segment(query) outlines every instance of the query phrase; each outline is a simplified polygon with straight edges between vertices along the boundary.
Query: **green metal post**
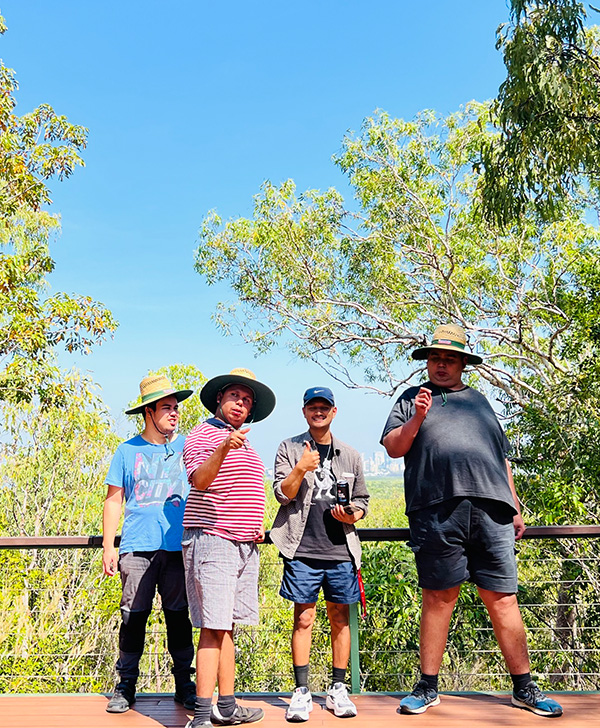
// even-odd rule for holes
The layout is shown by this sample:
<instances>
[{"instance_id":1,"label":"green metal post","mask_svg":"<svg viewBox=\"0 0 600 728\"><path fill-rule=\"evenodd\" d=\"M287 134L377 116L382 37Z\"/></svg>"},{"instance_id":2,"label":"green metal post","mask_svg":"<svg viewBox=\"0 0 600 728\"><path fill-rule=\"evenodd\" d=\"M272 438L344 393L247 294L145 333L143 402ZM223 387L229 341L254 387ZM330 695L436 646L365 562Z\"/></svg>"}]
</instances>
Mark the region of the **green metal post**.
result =
<instances>
[{"instance_id":1,"label":"green metal post","mask_svg":"<svg viewBox=\"0 0 600 728\"><path fill-rule=\"evenodd\" d=\"M349 621L351 636L351 652L350 656L351 668L351 692L355 694L360 692L360 664L359 651L358 606L356 603L349 606Z\"/></svg>"}]
</instances>

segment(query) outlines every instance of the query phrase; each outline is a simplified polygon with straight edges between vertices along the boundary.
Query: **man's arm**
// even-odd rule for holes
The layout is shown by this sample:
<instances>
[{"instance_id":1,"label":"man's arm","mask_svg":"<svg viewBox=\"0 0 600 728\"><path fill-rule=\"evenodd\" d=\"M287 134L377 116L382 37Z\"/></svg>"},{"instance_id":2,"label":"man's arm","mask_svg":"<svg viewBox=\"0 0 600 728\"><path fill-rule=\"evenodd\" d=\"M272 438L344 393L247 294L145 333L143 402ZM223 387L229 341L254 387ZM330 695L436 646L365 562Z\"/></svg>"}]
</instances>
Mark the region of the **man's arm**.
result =
<instances>
[{"instance_id":1,"label":"man's arm","mask_svg":"<svg viewBox=\"0 0 600 728\"><path fill-rule=\"evenodd\" d=\"M425 387L421 387L415 398L414 404L415 408L415 412L409 420L401 426L390 431L383 439L383 444L389 456L395 458L403 457L410 449L431 406L432 400L431 391Z\"/></svg>"},{"instance_id":2,"label":"man's arm","mask_svg":"<svg viewBox=\"0 0 600 728\"><path fill-rule=\"evenodd\" d=\"M505 460L506 464L508 481L513 497L515 508L518 514L513 517L513 523L515 534L515 539L517 540L521 539L526 529L521 513L520 503L517 495L511 468L509 461Z\"/></svg>"},{"instance_id":3,"label":"man's arm","mask_svg":"<svg viewBox=\"0 0 600 728\"><path fill-rule=\"evenodd\" d=\"M191 484L197 489L203 491L210 486L217 476L225 458L231 449L239 449L244 445L246 438L246 434L251 428L246 428L242 430L234 430L229 433L228 437L219 444L215 450L191 475Z\"/></svg>"},{"instance_id":4,"label":"man's arm","mask_svg":"<svg viewBox=\"0 0 600 728\"><path fill-rule=\"evenodd\" d=\"M122 487L108 485L107 495L104 502L103 515L103 568L105 575L112 576L116 575L118 561L117 550L114 544L121 513L124 491Z\"/></svg>"}]
</instances>

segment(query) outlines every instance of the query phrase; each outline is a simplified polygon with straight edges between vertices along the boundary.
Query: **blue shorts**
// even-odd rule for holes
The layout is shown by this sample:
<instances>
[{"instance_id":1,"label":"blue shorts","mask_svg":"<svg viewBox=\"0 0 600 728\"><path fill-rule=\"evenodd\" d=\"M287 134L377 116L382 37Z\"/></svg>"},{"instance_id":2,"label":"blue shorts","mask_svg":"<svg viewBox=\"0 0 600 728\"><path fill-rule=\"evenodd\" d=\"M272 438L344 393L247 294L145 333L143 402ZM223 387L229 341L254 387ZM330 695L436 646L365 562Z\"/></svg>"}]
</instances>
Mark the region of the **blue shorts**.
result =
<instances>
[{"instance_id":1,"label":"blue shorts","mask_svg":"<svg viewBox=\"0 0 600 728\"><path fill-rule=\"evenodd\" d=\"M505 503L482 498L455 498L432 506L409 513L410 537L409 545L414 550L420 587L431 590L446 590L470 580L483 589L501 593L517 593L518 587L513 520L514 510Z\"/></svg>"},{"instance_id":2,"label":"blue shorts","mask_svg":"<svg viewBox=\"0 0 600 728\"><path fill-rule=\"evenodd\" d=\"M284 568L280 594L284 598L298 604L311 604L316 603L321 586L327 602L342 604L352 604L360 601L360 593L357 575L352 562L348 561L335 561L320 559L284 559Z\"/></svg>"}]
</instances>

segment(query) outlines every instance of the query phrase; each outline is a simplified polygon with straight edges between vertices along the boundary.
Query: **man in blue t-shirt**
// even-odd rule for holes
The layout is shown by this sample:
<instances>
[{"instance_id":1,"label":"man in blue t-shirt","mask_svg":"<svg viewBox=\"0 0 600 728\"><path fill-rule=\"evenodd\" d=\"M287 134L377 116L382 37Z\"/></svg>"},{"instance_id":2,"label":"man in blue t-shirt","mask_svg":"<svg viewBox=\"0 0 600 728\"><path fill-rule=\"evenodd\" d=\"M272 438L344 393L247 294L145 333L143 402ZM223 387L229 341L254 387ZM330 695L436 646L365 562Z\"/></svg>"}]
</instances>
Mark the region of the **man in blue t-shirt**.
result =
<instances>
[{"instance_id":1,"label":"man in blue t-shirt","mask_svg":"<svg viewBox=\"0 0 600 728\"><path fill-rule=\"evenodd\" d=\"M119 570L123 587L121 605L122 621L119 634L119 656L116 667L120 680L105 710L112 713L124 713L135 701L136 682L139 675L139 663L144 647L146 625L157 588L161 597L166 626L168 648L172 658L175 681L175 700L193 710L195 702L195 683L191 680L193 655L192 628L188 613L181 545L184 511L189 488L182 457L185 437L176 433L179 417L178 404L191 395L191 390L175 390L167 377L153 374L140 382L141 404L129 410L125 414L144 414L144 428L142 432L119 446L112 460L106 480L108 488L103 510L103 567L105 575L114 576ZM118 557L114 542L124 502L125 513Z\"/></svg>"}]
</instances>

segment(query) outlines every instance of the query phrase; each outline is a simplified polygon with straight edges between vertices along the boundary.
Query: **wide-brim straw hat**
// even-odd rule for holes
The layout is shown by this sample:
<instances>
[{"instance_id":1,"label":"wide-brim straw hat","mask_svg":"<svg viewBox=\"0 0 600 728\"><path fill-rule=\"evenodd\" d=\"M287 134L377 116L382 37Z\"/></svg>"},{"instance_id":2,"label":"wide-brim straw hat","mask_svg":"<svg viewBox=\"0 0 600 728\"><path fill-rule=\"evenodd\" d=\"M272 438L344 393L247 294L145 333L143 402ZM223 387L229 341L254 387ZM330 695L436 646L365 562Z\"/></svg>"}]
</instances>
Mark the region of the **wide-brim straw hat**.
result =
<instances>
[{"instance_id":1,"label":"wide-brim straw hat","mask_svg":"<svg viewBox=\"0 0 600 728\"><path fill-rule=\"evenodd\" d=\"M423 360L427 359L428 352L434 349L452 351L467 357L467 363L474 365L482 364L483 360L482 357L472 353L466 348L467 344L465 331L460 326L452 324L439 325L434 332L431 344L417 349L412 352L412 358L418 360Z\"/></svg>"},{"instance_id":2,"label":"wide-brim straw hat","mask_svg":"<svg viewBox=\"0 0 600 728\"><path fill-rule=\"evenodd\" d=\"M254 401L252 411L245 422L257 422L266 418L275 409L276 397L272 390L264 384L258 381L255 374L247 368L235 368L228 374L220 375L211 379L205 384L200 393L200 397L203 404L211 413L215 414L218 406L217 395L227 387L234 384L242 384L252 390L254 394Z\"/></svg>"},{"instance_id":3,"label":"wide-brim straw hat","mask_svg":"<svg viewBox=\"0 0 600 728\"><path fill-rule=\"evenodd\" d=\"M136 414L144 412L145 407L167 396L174 396L179 403L193 394L193 390L188 389L180 390L176 390L169 379L163 375L150 375L141 381L139 387L140 389L141 403L130 409L125 411L125 414Z\"/></svg>"}]
</instances>

